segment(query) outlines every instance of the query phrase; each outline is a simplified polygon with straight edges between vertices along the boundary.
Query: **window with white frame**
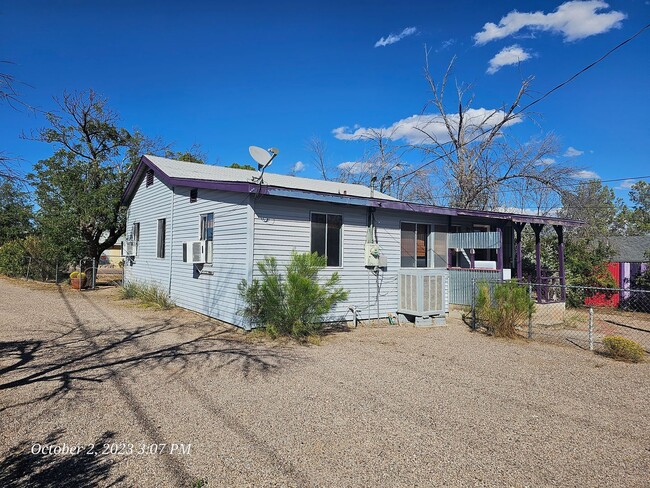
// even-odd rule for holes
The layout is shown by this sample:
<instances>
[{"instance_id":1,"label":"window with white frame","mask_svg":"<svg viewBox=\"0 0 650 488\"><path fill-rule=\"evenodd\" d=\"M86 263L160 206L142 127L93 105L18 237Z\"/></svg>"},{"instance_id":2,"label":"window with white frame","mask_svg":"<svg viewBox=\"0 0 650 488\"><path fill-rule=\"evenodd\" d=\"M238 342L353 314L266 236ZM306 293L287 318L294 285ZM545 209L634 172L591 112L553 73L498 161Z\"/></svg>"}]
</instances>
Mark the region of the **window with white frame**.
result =
<instances>
[{"instance_id":1,"label":"window with white frame","mask_svg":"<svg viewBox=\"0 0 650 488\"><path fill-rule=\"evenodd\" d=\"M329 267L340 267L342 262L342 216L337 214L315 213L311 213L311 253L316 252L321 256L325 256Z\"/></svg>"},{"instance_id":2,"label":"window with white frame","mask_svg":"<svg viewBox=\"0 0 650 488\"><path fill-rule=\"evenodd\" d=\"M429 267L429 243L430 225L404 222L401 225L401 267L407 268L411 267L424 268Z\"/></svg>"},{"instance_id":3,"label":"window with white frame","mask_svg":"<svg viewBox=\"0 0 650 488\"><path fill-rule=\"evenodd\" d=\"M212 262L212 248L214 221L214 214L212 213L200 214L200 240L207 241L208 251L207 262L210 263Z\"/></svg>"}]
</instances>

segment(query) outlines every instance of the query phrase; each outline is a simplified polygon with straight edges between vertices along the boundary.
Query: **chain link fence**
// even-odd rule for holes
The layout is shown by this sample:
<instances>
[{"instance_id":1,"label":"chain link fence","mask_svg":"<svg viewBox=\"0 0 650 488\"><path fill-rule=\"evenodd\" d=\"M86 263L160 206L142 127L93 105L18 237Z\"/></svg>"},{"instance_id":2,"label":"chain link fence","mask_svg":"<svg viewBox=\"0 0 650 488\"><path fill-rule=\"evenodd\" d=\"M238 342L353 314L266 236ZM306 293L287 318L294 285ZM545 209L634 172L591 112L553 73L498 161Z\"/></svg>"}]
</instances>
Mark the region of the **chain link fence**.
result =
<instances>
[{"instance_id":1,"label":"chain link fence","mask_svg":"<svg viewBox=\"0 0 650 488\"><path fill-rule=\"evenodd\" d=\"M57 262L50 262L27 255L21 258L17 258L18 262L12 263L12 267L4 271L9 276L48 283L60 284L69 282L71 272L82 272L85 279L83 289L94 289L100 286L109 286L122 285L124 278L124 267L104 266L98 264L95 259L82 259L72 264L62 265Z\"/></svg>"},{"instance_id":2,"label":"chain link fence","mask_svg":"<svg viewBox=\"0 0 650 488\"><path fill-rule=\"evenodd\" d=\"M569 345L597 352L605 352L603 339L608 336L621 336L637 342L650 354L650 291L644 290L551 285L523 284L512 284L519 289L519 295L525 294L534 304L533 308L518 315L516 321L516 334L525 338L558 344ZM485 317L481 316L479 293L487 293L491 302L496 306L495 291L503 282L473 282L471 325L475 330L485 326Z\"/></svg>"}]
</instances>

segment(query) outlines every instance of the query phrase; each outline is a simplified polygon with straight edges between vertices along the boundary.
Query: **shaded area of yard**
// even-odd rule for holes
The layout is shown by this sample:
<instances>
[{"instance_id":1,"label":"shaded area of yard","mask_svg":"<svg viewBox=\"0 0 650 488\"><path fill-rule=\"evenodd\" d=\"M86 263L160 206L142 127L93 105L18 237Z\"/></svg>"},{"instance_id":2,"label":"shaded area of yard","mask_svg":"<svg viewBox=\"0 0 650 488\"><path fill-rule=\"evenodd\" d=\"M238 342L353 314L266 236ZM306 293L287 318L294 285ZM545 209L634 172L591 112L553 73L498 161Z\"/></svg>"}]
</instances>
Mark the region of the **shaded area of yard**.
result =
<instances>
[{"instance_id":1,"label":"shaded area of yard","mask_svg":"<svg viewBox=\"0 0 650 488\"><path fill-rule=\"evenodd\" d=\"M193 479L207 480L210 486L312 486L520 485L645 486L650 462L650 395L649 364L627 365L579 350L533 342L495 340L473 332L458 322L440 329L368 328L328 336L321 346L275 345L254 340L204 317L179 310L157 312L114 301L110 290L75 292L55 287L26 287L0 278L0 486L144 486L191 486ZM35 443L54 445L134 445L136 454L38 455L31 452ZM169 453L171 444L191 444L191 453ZM149 446L166 444L163 454L150 452Z\"/></svg>"}]
</instances>

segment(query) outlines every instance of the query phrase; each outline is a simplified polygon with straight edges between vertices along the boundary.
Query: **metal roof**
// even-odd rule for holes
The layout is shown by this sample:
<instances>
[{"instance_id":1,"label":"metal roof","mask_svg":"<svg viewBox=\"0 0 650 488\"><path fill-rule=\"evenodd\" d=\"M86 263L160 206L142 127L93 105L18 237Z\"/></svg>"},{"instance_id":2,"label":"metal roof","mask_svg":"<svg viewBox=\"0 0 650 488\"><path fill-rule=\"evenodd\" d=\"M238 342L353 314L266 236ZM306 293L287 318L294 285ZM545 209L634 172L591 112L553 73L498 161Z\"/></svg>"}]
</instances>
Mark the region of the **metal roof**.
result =
<instances>
[{"instance_id":1,"label":"metal roof","mask_svg":"<svg viewBox=\"0 0 650 488\"><path fill-rule=\"evenodd\" d=\"M184 162L156 156L147 155L143 156L170 178L213 181L249 183L257 183L252 178L260 174L256 171L239 169L203 164ZM304 178L270 173L266 172L263 177L263 183L273 187L340 195L346 195L365 198L374 198L386 200L398 200L390 196L371 189L362 185Z\"/></svg>"},{"instance_id":2,"label":"metal roof","mask_svg":"<svg viewBox=\"0 0 650 488\"><path fill-rule=\"evenodd\" d=\"M650 258L644 254L650 251L650 235L644 236L617 236L607 238L607 242L614 250L613 262L634 263L642 263L650 261Z\"/></svg>"},{"instance_id":3,"label":"metal roof","mask_svg":"<svg viewBox=\"0 0 650 488\"><path fill-rule=\"evenodd\" d=\"M156 177L168 185L220 190L259 195L265 195L315 201L322 201L341 204L389 209L426 214L483 218L521 223L569 226L580 226L585 224L579 221L553 217L535 216L511 213L463 209L405 202L361 185L319 180L266 173L261 183L253 180L253 176L257 176L258 172L254 171L199 164L173 160L156 156L144 155L125 189L121 202L128 206L147 170L152 169Z\"/></svg>"}]
</instances>

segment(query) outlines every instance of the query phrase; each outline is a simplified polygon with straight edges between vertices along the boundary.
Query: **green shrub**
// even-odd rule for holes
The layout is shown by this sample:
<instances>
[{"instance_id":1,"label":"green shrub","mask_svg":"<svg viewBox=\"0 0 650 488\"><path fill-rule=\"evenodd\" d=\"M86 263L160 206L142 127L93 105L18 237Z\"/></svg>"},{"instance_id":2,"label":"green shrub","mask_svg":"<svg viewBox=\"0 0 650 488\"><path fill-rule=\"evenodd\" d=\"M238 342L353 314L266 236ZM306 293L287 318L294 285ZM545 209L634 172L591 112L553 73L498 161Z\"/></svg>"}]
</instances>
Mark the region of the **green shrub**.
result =
<instances>
[{"instance_id":1,"label":"green shrub","mask_svg":"<svg viewBox=\"0 0 650 488\"><path fill-rule=\"evenodd\" d=\"M278 269L276 259L269 256L257 265L262 276L261 280L255 279L249 285L244 279L239 285L239 291L246 306L239 312L254 324L265 328L271 337L288 336L301 339L321 331L323 319L339 302L347 299L348 292L338 285L340 280L337 271L321 285L318 280L318 274L326 265L326 258L315 253L298 253L293 251L290 263L286 267L286 276L282 276Z\"/></svg>"},{"instance_id":2,"label":"green shrub","mask_svg":"<svg viewBox=\"0 0 650 488\"><path fill-rule=\"evenodd\" d=\"M513 281L500 284L494 284L490 290L490 283L480 283L476 302L477 318L486 328L491 335L498 337L506 337L513 338L516 334L516 326L525 324L530 316L534 311L534 302L528 295L528 290Z\"/></svg>"},{"instance_id":3,"label":"green shrub","mask_svg":"<svg viewBox=\"0 0 650 488\"><path fill-rule=\"evenodd\" d=\"M28 259L26 259L26 251L20 240L13 240L6 243L0 247L0 273L12 277L25 277L27 272Z\"/></svg>"},{"instance_id":4,"label":"green shrub","mask_svg":"<svg viewBox=\"0 0 650 488\"><path fill-rule=\"evenodd\" d=\"M119 295L121 299L138 299L144 307L155 307L163 309L169 309L174 307L175 305L168 295L163 289L156 285L150 284L144 284L136 282L127 282L119 290Z\"/></svg>"},{"instance_id":5,"label":"green shrub","mask_svg":"<svg viewBox=\"0 0 650 488\"><path fill-rule=\"evenodd\" d=\"M645 350L639 343L621 336L607 336L602 340L609 355L616 359L632 362L639 362L643 360L645 355Z\"/></svg>"}]
</instances>

